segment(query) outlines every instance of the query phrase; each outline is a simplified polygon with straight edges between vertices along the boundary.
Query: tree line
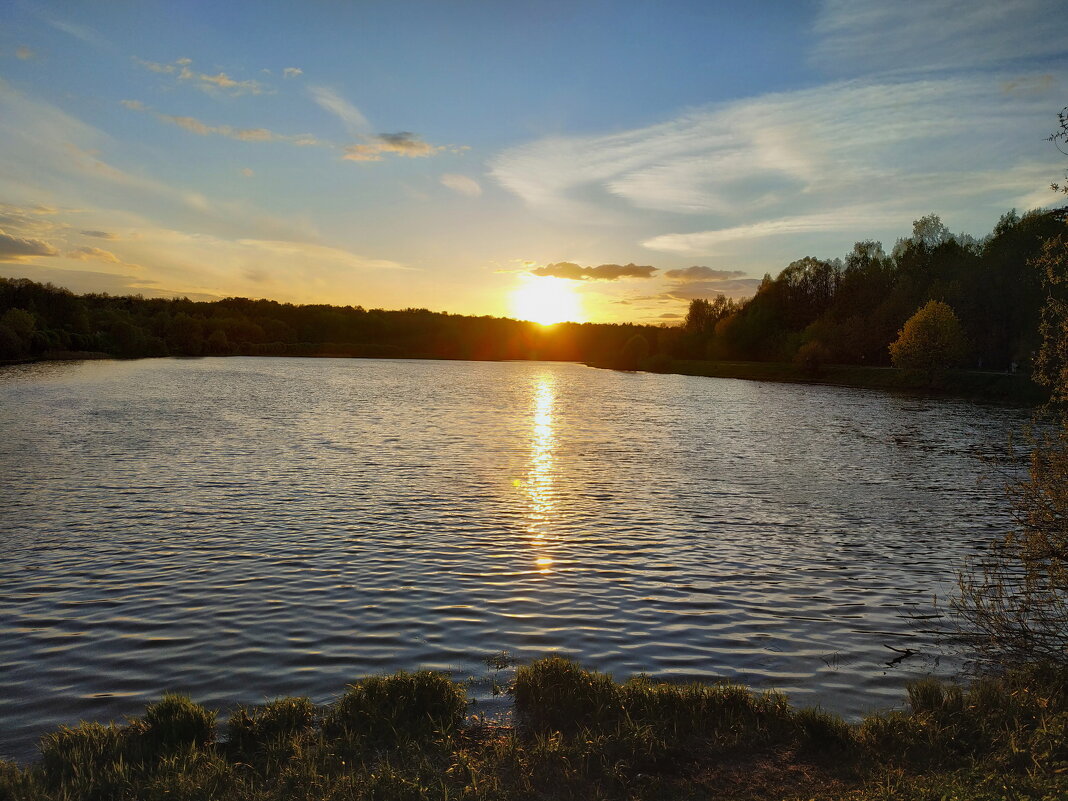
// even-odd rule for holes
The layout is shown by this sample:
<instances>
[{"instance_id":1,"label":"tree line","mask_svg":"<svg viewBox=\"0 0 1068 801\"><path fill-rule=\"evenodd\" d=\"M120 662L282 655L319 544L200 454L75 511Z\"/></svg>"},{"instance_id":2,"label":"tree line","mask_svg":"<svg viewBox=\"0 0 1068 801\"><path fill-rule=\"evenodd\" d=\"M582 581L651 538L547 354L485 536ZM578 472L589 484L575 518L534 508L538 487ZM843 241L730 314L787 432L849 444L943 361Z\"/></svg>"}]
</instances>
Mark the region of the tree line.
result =
<instances>
[{"instance_id":1,"label":"tree line","mask_svg":"<svg viewBox=\"0 0 1068 801\"><path fill-rule=\"evenodd\" d=\"M77 295L65 289L20 278L0 278L0 359L12 360L54 357L74 353L100 353L124 358L170 356L239 355L341 356L491 360L536 359L612 363L637 334L657 348L664 329L627 324L562 323L551 327L506 318L455 315L414 308L393 311L355 306L301 305L243 298L228 298L212 302L99 294Z\"/></svg>"},{"instance_id":2,"label":"tree line","mask_svg":"<svg viewBox=\"0 0 1068 801\"><path fill-rule=\"evenodd\" d=\"M808 257L793 262L773 278L767 274L752 299L738 303L723 296L691 302L675 356L694 359L825 362L844 364L888 365L891 361L890 345L896 341L907 320L932 300L948 306L959 321L964 336L959 358L961 365L981 369L1030 368L1041 343L1040 320L1049 293L1039 264L1045 243L1063 232L1068 209L1033 211L1020 216L1014 210L1003 215L991 233L982 239L950 232L936 214L915 221L912 235L899 240L888 255L877 241L861 241L842 259L826 260Z\"/></svg>"}]
</instances>

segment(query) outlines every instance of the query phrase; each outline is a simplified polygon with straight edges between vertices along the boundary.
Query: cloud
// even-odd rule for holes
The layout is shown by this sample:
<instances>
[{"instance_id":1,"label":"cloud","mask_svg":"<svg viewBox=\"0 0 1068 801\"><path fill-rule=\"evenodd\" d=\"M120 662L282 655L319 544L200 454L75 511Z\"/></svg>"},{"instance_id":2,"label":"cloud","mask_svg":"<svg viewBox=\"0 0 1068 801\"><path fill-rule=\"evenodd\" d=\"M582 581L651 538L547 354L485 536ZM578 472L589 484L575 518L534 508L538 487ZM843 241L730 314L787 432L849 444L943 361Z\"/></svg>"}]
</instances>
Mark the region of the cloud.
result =
<instances>
[{"instance_id":1,"label":"cloud","mask_svg":"<svg viewBox=\"0 0 1068 801\"><path fill-rule=\"evenodd\" d=\"M0 263L0 273L10 277L27 277L39 282L49 282L79 292L105 292L115 295L142 294L151 297L189 297L190 299L211 301L220 299L223 295L204 293L178 291L164 288L157 282L144 277L85 270L71 270L27 264L15 268L5 267Z\"/></svg>"},{"instance_id":2,"label":"cloud","mask_svg":"<svg viewBox=\"0 0 1068 801\"><path fill-rule=\"evenodd\" d=\"M309 94L320 107L338 117L344 124L349 134L363 142L344 147L342 159L360 162L375 162L383 160L385 153L412 158L428 157L447 150L453 152L465 149L454 146L439 146L428 143L415 134L405 131L394 133L374 133L370 123L361 111L330 88L318 86L307 87Z\"/></svg>"},{"instance_id":3,"label":"cloud","mask_svg":"<svg viewBox=\"0 0 1068 801\"><path fill-rule=\"evenodd\" d=\"M66 254L68 258L86 261L98 261L115 264L121 264L125 263L113 253L109 251L94 247L87 246L83 246L74 249Z\"/></svg>"},{"instance_id":4,"label":"cloud","mask_svg":"<svg viewBox=\"0 0 1068 801\"><path fill-rule=\"evenodd\" d=\"M171 63L158 63L134 57L134 62L155 73L175 75L178 82L187 82L206 92L224 92L233 96L248 94L258 95L267 92L268 88L254 80L237 80L232 78L223 71L213 75L191 69L192 60L183 57Z\"/></svg>"},{"instance_id":5,"label":"cloud","mask_svg":"<svg viewBox=\"0 0 1068 801\"><path fill-rule=\"evenodd\" d=\"M33 58L35 54L33 50L27 46L23 45L18 47L15 52L16 57L20 60L29 60Z\"/></svg>"},{"instance_id":6,"label":"cloud","mask_svg":"<svg viewBox=\"0 0 1068 801\"><path fill-rule=\"evenodd\" d=\"M723 280L740 277L746 274L742 271L736 270L720 270L702 266L694 266L686 268L668 270L664 273L665 277L681 282L688 282L714 280Z\"/></svg>"},{"instance_id":7,"label":"cloud","mask_svg":"<svg viewBox=\"0 0 1068 801\"><path fill-rule=\"evenodd\" d=\"M303 70L299 68L295 67L288 67L283 69L283 78L294 78L299 76L303 74Z\"/></svg>"},{"instance_id":8,"label":"cloud","mask_svg":"<svg viewBox=\"0 0 1068 801\"><path fill-rule=\"evenodd\" d=\"M314 101L321 107L341 119L350 135L361 138L373 136L371 125L361 111L328 87L309 86L308 91Z\"/></svg>"},{"instance_id":9,"label":"cloud","mask_svg":"<svg viewBox=\"0 0 1068 801\"><path fill-rule=\"evenodd\" d=\"M158 119L177 126L192 133L202 136L216 135L247 142L264 142L283 143L298 146L317 146L325 144L310 134L287 135L277 133L265 128L237 128L227 125L211 125L191 116L178 116L157 112L153 112ZM148 107L138 101L122 101L123 105L132 110L139 111L149 111Z\"/></svg>"},{"instance_id":10,"label":"cloud","mask_svg":"<svg viewBox=\"0 0 1068 801\"><path fill-rule=\"evenodd\" d=\"M554 277L572 280L599 280L612 281L624 278L650 278L657 269L651 266L639 266L632 263L627 265L609 264L587 267L582 267L578 264L567 262L560 262L539 267L529 270L531 274L542 277Z\"/></svg>"},{"instance_id":11,"label":"cloud","mask_svg":"<svg viewBox=\"0 0 1068 801\"><path fill-rule=\"evenodd\" d=\"M56 256L59 252L47 243L39 239L31 238L23 238L7 234L0 229L0 262L18 262L27 258Z\"/></svg>"},{"instance_id":12,"label":"cloud","mask_svg":"<svg viewBox=\"0 0 1068 801\"><path fill-rule=\"evenodd\" d=\"M118 239L118 236L109 232L98 230L81 230L80 233L85 236L95 238L110 240L114 240Z\"/></svg>"},{"instance_id":13,"label":"cloud","mask_svg":"<svg viewBox=\"0 0 1068 801\"><path fill-rule=\"evenodd\" d=\"M472 178L458 174L447 173L440 176L440 183L450 189L458 193L471 197L479 197L482 193L482 188L480 184Z\"/></svg>"},{"instance_id":14,"label":"cloud","mask_svg":"<svg viewBox=\"0 0 1068 801\"><path fill-rule=\"evenodd\" d=\"M446 146L434 146L422 140L416 135L409 132L400 132L388 134L379 134L366 143L346 146L344 150L343 160L362 161L381 161L383 154L393 154L405 157L416 158L428 157L445 150Z\"/></svg>"},{"instance_id":15,"label":"cloud","mask_svg":"<svg viewBox=\"0 0 1068 801\"><path fill-rule=\"evenodd\" d=\"M738 278L734 279L681 283L667 290L659 297L675 300L689 301L695 299L710 299L721 294L734 299L739 299L753 296L761 283L761 279Z\"/></svg>"},{"instance_id":16,"label":"cloud","mask_svg":"<svg viewBox=\"0 0 1068 801\"><path fill-rule=\"evenodd\" d=\"M698 255L713 252L718 245L733 240L758 240L773 236L794 235L824 231L862 229L880 224L885 220L881 212L865 212L845 209L829 213L768 220L741 226L690 233L667 234L654 237L642 243L644 247L654 250L690 255Z\"/></svg>"},{"instance_id":17,"label":"cloud","mask_svg":"<svg viewBox=\"0 0 1068 801\"><path fill-rule=\"evenodd\" d=\"M97 33L94 29L59 18L41 14L41 18L48 24L57 29L86 43L99 48L110 48L110 43Z\"/></svg>"},{"instance_id":18,"label":"cloud","mask_svg":"<svg viewBox=\"0 0 1068 801\"><path fill-rule=\"evenodd\" d=\"M490 175L540 216L566 222L614 222L662 228L668 216L701 216L707 236L673 234L646 238L646 246L671 252L705 256L702 248L731 239L750 239L786 233L855 231L856 236L907 224L917 209L937 209L945 216L1020 205L1057 173L1057 155L1043 140L1051 126L1052 94L1002 92L1003 75L961 77L879 83L849 81L793 92L772 94L690 111L660 124L604 135L547 138L506 150L489 160Z\"/></svg>"},{"instance_id":19,"label":"cloud","mask_svg":"<svg viewBox=\"0 0 1068 801\"><path fill-rule=\"evenodd\" d=\"M174 74L179 69L174 64L165 64L144 60L137 57L133 57L134 62L151 71L162 74Z\"/></svg>"},{"instance_id":20,"label":"cloud","mask_svg":"<svg viewBox=\"0 0 1068 801\"><path fill-rule=\"evenodd\" d=\"M817 65L833 70L862 69L887 72L922 71L984 67L1033 58L1064 55L1063 35L1054 21L1062 17L1064 9L1062 0L1013 0L1009 2L976 2L972 0L926 0L922 4L904 0L824 0L814 28L818 41L811 56Z\"/></svg>"},{"instance_id":21,"label":"cloud","mask_svg":"<svg viewBox=\"0 0 1068 801\"><path fill-rule=\"evenodd\" d=\"M70 228L105 228L121 224L125 230L144 223L146 215L164 215L174 224L209 233L294 239L315 239L319 234L305 216L274 216L245 200L222 200L205 196L171 180L160 181L144 170L126 170L110 161L127 157L129 150L105 133L60 110L52 104L25 95L0 78L0 141L4 142L5 160L0 175L0 195L21 201L21 210L34 209L46 197L55 205L62 199L61 214L78 213L82 218ZM42 238L44 231L22 229L18 235ZM0 205L0 214L8 208Z\"/></svg>"}]
</instances>

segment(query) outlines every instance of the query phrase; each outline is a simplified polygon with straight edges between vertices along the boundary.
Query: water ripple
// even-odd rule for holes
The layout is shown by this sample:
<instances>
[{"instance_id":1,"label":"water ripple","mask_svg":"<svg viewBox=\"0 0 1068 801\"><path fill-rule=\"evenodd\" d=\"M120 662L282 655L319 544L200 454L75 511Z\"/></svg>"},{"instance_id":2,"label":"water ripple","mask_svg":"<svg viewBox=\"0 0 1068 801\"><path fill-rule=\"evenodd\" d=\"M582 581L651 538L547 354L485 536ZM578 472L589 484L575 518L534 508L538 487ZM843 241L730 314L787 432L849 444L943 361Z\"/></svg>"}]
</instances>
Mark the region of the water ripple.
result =
<instances>
[{"instance_id":1,"label":"water ripple","mask_svg":"<svg viewBox=\"0 0 1068 801\"><path fill-rule=\"evenodd\" d=\"M906 662L890 669L888 648L923 637L904 617L950 589L961 560L1011 524L999 482L984 465L1027 417L1019 410L842 389L600 371L567 364L232 358L38 365L0 369L0 508L5 544L0 570L0 754L28 758L40 733L78 718L107 720L137 713L163 691L178 689L221 709L286 693L327 700L364 673L425 667L467 678L486 709L496 709L484 656L505 649L525 660L558 650L622 677L641 671L680 679L730 677L851 715L899 702L904 681L931 666Z\"/></svg>"}]
</instances>

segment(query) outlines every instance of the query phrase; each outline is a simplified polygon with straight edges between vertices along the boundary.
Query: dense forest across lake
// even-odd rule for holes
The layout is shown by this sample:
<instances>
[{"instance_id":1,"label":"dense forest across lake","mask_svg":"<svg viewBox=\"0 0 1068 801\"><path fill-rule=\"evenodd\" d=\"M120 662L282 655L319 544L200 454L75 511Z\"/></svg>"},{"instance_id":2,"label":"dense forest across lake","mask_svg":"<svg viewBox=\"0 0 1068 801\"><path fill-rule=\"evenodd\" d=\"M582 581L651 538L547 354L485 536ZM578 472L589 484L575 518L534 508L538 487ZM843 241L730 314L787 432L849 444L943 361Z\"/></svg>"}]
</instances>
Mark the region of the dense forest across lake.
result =
<instances>
[{"instance_id":1,"label":"dense forest across lake","mask_svg":"<svg viewBox=\"0 0 1068 801\"><path fill-rule=\"evenodd\" d=\"M879 366L891 363L888 348L910 316L931 299L948 304L960 321L966 342L961 365L1003 371L1014 365L1026 372L1039 343L1041 311L1048 293L1038 264L1044 242L1062 232L1068 209L1005 214L988 236L953 235L935 214L917 219L911 236L899 240L888 255L878 241L861 241L843 259L800 258L773 277L767 274L753 297L739 302L723 296L692 300L684 323L680 326L564 322L553 326L491 316L466 316L415 309L392 311L355 306L297 305L262 299L228 298L212 302L76 293L26 279L0 278L0 360L53 358L72 353L98 353L122 357L226 355L316 355L494 360L509 359L571 360L662 370L669 359L703 359L784 362L801 359L826 363Z\"/></svg>"}]
</instances>

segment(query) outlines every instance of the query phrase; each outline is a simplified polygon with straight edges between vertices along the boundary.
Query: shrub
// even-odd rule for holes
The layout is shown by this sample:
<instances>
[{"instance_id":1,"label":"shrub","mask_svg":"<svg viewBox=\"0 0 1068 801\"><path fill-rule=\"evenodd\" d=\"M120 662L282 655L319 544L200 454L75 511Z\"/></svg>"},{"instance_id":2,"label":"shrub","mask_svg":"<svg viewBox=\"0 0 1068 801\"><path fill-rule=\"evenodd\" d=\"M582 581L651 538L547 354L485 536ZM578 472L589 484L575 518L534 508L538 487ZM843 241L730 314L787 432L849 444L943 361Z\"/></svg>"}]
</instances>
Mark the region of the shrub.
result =
<instances>
[{"instance_id":1,"label":"shrub","mask_svg":"<svg viewBox=\"0 0 1068 801\"><path fill-rule=\"evenodd\" d=\"M231 715L227 724L227 737L229 745L239 752L247 753L257 751L311 730L314 726L316 712L314 704L306 697L278 699L257 707L240 706Z\"/></svg>"},{"instance_id":2,"label":"shrub","mask_svg":"<svg viewBox=\"0 0 1068 801\"><path fill-rule=\"evenodd\" d=\"M425 671L414 673L401 672L388 676L366 678L350 686L348 691L328 710L323 726L326 734L370 738L388 744L396 744L406 738L425 738L435 733L452 729L463 720L467 703L464 688L440 673Z\"/></svg>"},{"instance_id":3,"label":"shrub","mask_svg":"<svg viewBox=\"0 0 1068 801\"><path fill-rule=\"evenodd\" d=\"M165 694L160 701L147 707L144 717L134 723L134 728L138 735L139 743L149 757L159 755L182 748L206 746L214 741L215 731L215 713L207 710L184 695Z\"/></svg>"},{"instance_id":4,"label":"shrub","mask_svg":"<svg viewBox=\"0 0 1068 801\"><path fill-rule=\"evenodd\" d=\"M906 321L896 340L889 346L891 361L895 367L923 372L932 377L950 367L956 366L964 357L966 346L962 327L951 307L944 303L932 300L922 307Z\"/></svg>"}]
</instances>

